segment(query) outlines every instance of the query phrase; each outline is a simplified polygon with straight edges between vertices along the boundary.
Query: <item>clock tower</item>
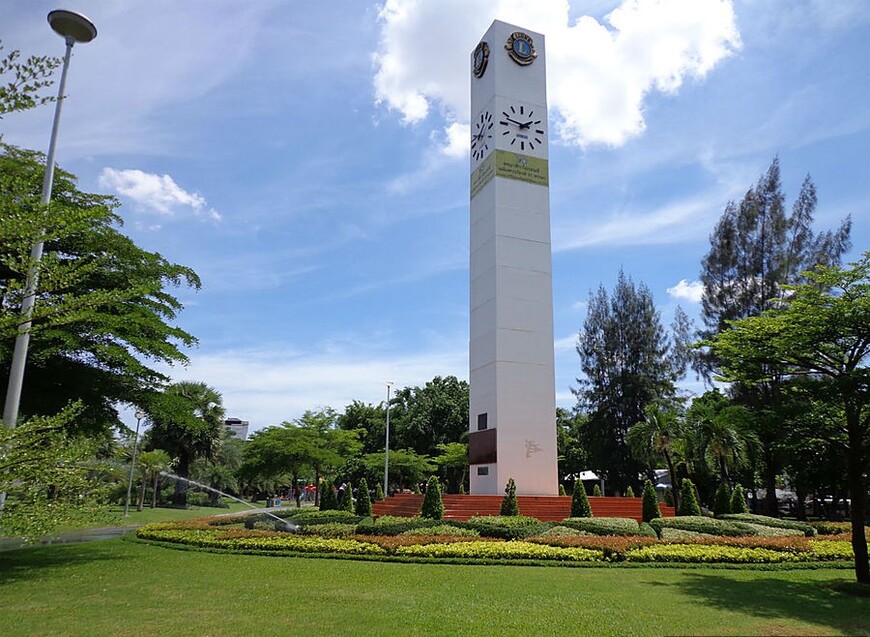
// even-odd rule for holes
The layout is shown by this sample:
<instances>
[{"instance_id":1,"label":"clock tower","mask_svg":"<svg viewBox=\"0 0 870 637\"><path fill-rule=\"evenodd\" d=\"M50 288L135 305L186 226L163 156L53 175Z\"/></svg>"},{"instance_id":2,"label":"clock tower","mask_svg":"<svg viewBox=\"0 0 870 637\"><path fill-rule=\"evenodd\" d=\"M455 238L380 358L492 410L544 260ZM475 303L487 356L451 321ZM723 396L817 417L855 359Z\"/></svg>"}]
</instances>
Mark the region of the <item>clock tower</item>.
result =
<instances>
[{"instance_id":1,"label":"clock tower","mask_svg":"<svg viewBox=\"0 0 870 637\"><path fill-rule=\"evenodd\" d=\"M515 479L518 495L556 495L558 491L556 438L552 280L549 209L548 138L544 36L500 21L494 22L472 53L470 168L470 416L469 431L470 493L500 495L510 477Z\"/></svg>"}]
</instances>

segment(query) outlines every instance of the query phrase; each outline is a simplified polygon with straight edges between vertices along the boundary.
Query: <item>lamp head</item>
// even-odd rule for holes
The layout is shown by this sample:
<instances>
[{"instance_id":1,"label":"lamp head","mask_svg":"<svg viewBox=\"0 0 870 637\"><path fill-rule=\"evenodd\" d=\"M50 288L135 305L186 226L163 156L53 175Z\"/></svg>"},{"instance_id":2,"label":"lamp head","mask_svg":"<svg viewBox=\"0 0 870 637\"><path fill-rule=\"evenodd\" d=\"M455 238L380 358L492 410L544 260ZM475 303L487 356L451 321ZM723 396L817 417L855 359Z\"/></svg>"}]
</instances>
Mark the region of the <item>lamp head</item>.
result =
<instances>
[{"instance_id":1,"label":"lamp head","mask_svg":"<svg viewBox=\"0 0 870 637\"><path fill-rule=\"evenodd\" d=\"M86 17L78 13L66 10L54 10L48 13L47 19L50 25L53 30L66 39L70 39L75 42L84 43L89 42L95 38L97 34L97 30L93 23Z\"/></svg>"}]
</instances>

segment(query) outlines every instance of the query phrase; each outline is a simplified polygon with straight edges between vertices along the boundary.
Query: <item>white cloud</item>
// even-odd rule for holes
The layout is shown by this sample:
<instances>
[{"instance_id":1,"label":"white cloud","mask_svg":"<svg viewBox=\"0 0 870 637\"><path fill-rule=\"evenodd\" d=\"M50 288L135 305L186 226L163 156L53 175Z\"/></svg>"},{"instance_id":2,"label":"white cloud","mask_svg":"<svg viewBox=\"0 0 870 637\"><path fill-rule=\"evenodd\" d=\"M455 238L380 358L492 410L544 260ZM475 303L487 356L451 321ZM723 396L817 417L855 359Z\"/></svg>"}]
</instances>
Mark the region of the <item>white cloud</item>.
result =
<instances>
[{"instance_id":1,"label":"white cloud","mask_svg":"<svg viewBox=\"0 0 870 637\"><path fill-rule=\"evenodd\" d=\"M190 208L196 215L203 215L217 222L222 216L213 208L206 208L207 203L204 197L199 194L189 192L180 187L169 174L159 175L132 169L118 170L108 167L103 169L98 180L100 187L110 189L134 201L144 207L165 215L172 215L177 208Z\"/></svg>"},{"instance_id":2,"label":"white cloud","mask_svg":"<svg viewBox=\"0 0 870 637\"><path fill-rule=\"evenodd\" d=\"M620 145L644 130L643 101L651 91L674 93L687 78L701 78L741 46L731 0L625 0L600 22L588 15L572 21L569 0L541 0L531 3L520 0L448 0L426 3L415 0L386 0L379 15L382 26L374 80L377 101L397 110L405 123L414 124L426 119L435 104L448 120L468 122L469 52L495 17L545 34L547 39L548 93L557 131L564 142L573 145L603 144ZM451 46L444 47L445 33L450 33Z\"/></svg>"},{"instance_id":3,"label":"white cloud","mask_svg":"<svg viewBox=\"0 0 870 637\"><path fill-rule=\"evenodd\" d=\"M554 343L554 348L556 352L572 351L572 352L576 350L578 339L577 332L562 338L556 339Z\"/></svg>"},{"instance_id":4,"label":"white cloud","mask_svg":"<svg viewBox=\"0 0 870 637\"><path fill-rule=\"evenodd\" d=\"M675 286L667 288L667 292L672 298L686 300L693 303L700 303L703 297L703 285L699 280L689 282L682 278Z\"/></svg>"}]
</instances>

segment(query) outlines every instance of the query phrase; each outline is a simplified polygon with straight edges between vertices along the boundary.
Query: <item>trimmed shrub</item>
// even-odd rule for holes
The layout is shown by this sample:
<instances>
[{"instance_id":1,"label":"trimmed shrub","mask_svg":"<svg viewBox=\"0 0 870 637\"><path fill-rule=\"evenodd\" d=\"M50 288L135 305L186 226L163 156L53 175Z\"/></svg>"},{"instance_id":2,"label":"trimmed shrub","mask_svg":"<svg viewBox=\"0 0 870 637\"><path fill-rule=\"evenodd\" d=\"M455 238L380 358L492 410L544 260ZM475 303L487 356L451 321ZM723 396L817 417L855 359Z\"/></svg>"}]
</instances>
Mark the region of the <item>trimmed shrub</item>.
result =
<instances>
[{"instance_id":1,"label":"trimmed shrub","mask_svg":"<svg viewBox=\"0 0 870 637\"><path fill-rule=\"evenodd\" d=\"M420 513L421 517L436 520L442 520L444 513L444 507L442 499L440 483L436 477L432 476L428 481Z\"/></svg>"},{"instance_id":2,"label":"trimmed shrub","mask_svg":"<svg viewBox=\"0 0 870 637\"><path fill-rule=\"evenodd\" d=\"M652 538L659 538L654 528L647 522L642 522L639 526L639 535Z\"/></svg>"},{"instance_id":3,"label":"trimmed shrub","mask_svg":"<svg viewBox=\"0 0 870 637\"><path fill-rule=\"evenodd\" d=\"M599 518L567 518L559 524L581 531L598 535L615 535L619 536L636 535L640 533L639 525L634 519L628 518L601 517Z\"/></svg>"},{"instance_id":4,"label":"trimmed shrub","mask_svg":"<svg viewBox=\"0 0 870 637\"><path fill-rule=\"evenodd\" d=\"M350 482L347 482L344 489L339 490L338 504L337 509L343 511L354 512L354 507L352 495L352 486Z\"/></svg>"},{"instance_id":5,"label":"trimmed shrub","mask_svg":"<svg viewBox=\"0 0 870 637\"><path fill-rule=\"evenodd\" d=\"M372 514L372 507L367 480L363 477L359 484L357 498L355 505L355 514L362 517L370 517Z\"/></svg>"},{"instance_id":6,"label":"trimmed shrub","mask_svg":"<svg viewBox=\"0 0 870 637\"><path fill-rule=\"evenodd\" d=\"M783 529L803 532L802 533L808 537L816 536L816 530L812 525L798 521L786 520L760 515L745 513L727 514L722 516L723 519L759 525L776 529Z\"/></svg>"},{"instance_id":7,"label":"trimmed shrub","mask_svg":"<svg viewBox=\"0 0 870 637\"><path fill-rule=\"evenodd\" d=\"M757 530L741 522L718 519L701 516L681 516L673 518L659 518L649 521L651 525L662 538L662 528L673 528L713 535L736 536L757 535Z\"/></svg>"},{"instance_id":8,"label":"trimmed shrub","mask_svg":"<svg viewBox=\"0 0 870 637\"><path fill-rule=\"evenodd\" d=\"M338 502L336 494L332 487L332 485L326 482L323 482L322 492L320 495L319 504L319 508L321 511L332 510L338 510Z\"/></svg>"},{"instance_id":9,"label":"trimmed shrub","mask_svg":"<svg viewBox=\"0 0 870 637\"><path fill-rule=\"evenodd\" d=\"M510 478L507 483L505 489L505 495L501 503L500 516L516 516L520 515L519 507L516 496L516 487L514 479Z\"/></svg>"},{"instance_id":10,"label":"trimmed shrub","mask_svg":"<svg viewBox=\"0 0 870 637\"><path fill-rule=\"evenodd\" d=\"M475 516L465 522L455 521L450 524L458 527L474 529L483 537L497 538L510 540L523 538L538 535L546 530L552 525L542 522L535 518L517 515L519 516Z\"/></svg>"},{"instance_id":11,"label":"trimmed shrub","mask_svg":"<svg viewBox=\"0 0 870 637\"><path fill-rule=\"evenodd\" d=\"M464 485L464 483L461 483L459 487L459 494L461 495L465 495L466 493Z\"/></svg>"},{"instance_id":12,"label":"trimmed shrub","mask_svg":"<svg viewBox=\"0 0 870 637\"><path fill-rule=\"evenodd\" d=\"M602 552L581 548L561 548L527 542L494 542L473 541L459 543L404 546L397 547L396 555L435 557L481 559L525 559L570 561L575 562L584 561L599 561L603 559Z\"/></svg>"},{"instance_id":13,"label":"trimmed shrub","mask_svg":"<svg viewBox=\"0 0 870 637\"><path fill-rule=\"evenodd\" d=\"M695 495L695 487L692 481L684 477L680 491L680 505L676 516L701 516L700 508Z\"/></svg>"},{"instance_id":14,"label":"trimmed shrub","mask_svg":"<svg viewBox=\"0 0 870 637\"><path fill-rule=\"evenodd\" d=\"M735 514L748 513L749 511L743 489L741 485L737 483L731 495L730 506L730 513Z\"/></svg>"},{"instance_id":15,"label":"trimmed shrub","mask_svg":"<svg viewBox=\"0 0 870 637\"><path fill-rule=\"evenodd\" d=\"M380 484L380 482L379 481L376 485L375 494L375 501L381 501L385 499L384 493L382 488Z\"/></svg>"},{"instance_id":16,"label":"trimmed shrub","mask_svg":"<svg viewBox=\"0 0 870 637\"><path fill-rule=\"evenodd\" d=\"M629 486L626 491L625 497L632 498L636 497L635 496L634 492L631 486Z\"/></svg>"},{"instance_id":17,"label":"trimmed shrub","mask_svg":"<svg viewBox=\"0 0 870 637\"><path fill-rule=\"evenodd\" d=\"M416 481L413 486L412 492L417 495L421 494L420 487L418 483L417 485Z\"/></svg>"},{"instance_id":18,"label":"trimmed shrub","mask_svg":"<svg viewBox=\"0 0 870 637\"><path fill-rule=\"evenodd\" d=\"M287 519L298 525L307 526L330 523L336 523L357 524L362 518L347 511L306 509L301 510L293 509Z\"/></svg>"},{"instance_id":19,"label":"trimmed shrub","mask_svg":"<svg viewBox=\"0 0 870 637\"><path fill-rule=\"evenodd\" d=\"M593 514L587 497L583 483L579 480L575 480L571 506L571 518L591 518Z\"/></svg>"},{"instance_id":20,"label":"trimmed shrub","mask_svg":"<svg viewBox=\"0 0 870 637\"><path fill-rule=\"evenodd\" d=\"M305 527L300 527L297 532L301 535L310 536L316 536L326 538L345 538L355 534L357 524L351 524L331 522Z\"/></svg>"},{"instance_id":21,"label":"trimmed shrub","mask_svg":"<svg viewBox=\"0 0 870 637\"><path fill-rule=\"evenodd\" d=\"M545 531L538 536L546 538L553 537L577 537L590 535L587 532L578 530L567 526L557 525Z\"/></svg>"},{"instance_id":22,"label":"trimmed shrub","mask_svg":"<svg viewBox=\"0 0 870 637\"><path fill-rule=\"evenodd\" d=\"M730 489L726 483L722 482L718 487L714 497L713 512L715 517L720 517L731 513L731 493Z\"/></svg>"},{"instance_id":23,"label":"trimmed shrub","mask_svg":"<svg viewBox=\"0 0 870 637\"><path fill-rule=\"evenodd\" d=\"M843 533L847 533L851 534L851 522L829 521L815 521L810 523L812 527L816 529L817 533L821 535L835 535ZM865 533L867 528L865 527Z\"/></svg>"},{"instance_id":24,"label":"trimmed shrub","mask_svg":"<svg viewBox=\"0 0 870 637\"><path fill-rule=\"evenodd\" d=\"M481 536L476 530L468 528L461 528L447 524L440 524L434 526L411 529L400 534L402 536L443 536L466 537L472 537L477 538Z\"/></svg>"},{"instance_id":25,"label":"trimmed shrub","mask_svg":"<svg viewBox=\"0 0 870 637\"><path fill-rule=\"evenodd\" d=\"M561 496L567 496L566 491L564 486L561 482L559 485L558 491L558 495Z\"/></svg>"},{"instance_id":26,"label":"trimmed shrub","mask_svg":"<svg viewBox=\"0 0 870 637\"><path fill-rule=\"evenodd\" d=\"M698 538L717 538L718 536L675 528L663 527L661 530L661 540L688 540Z\"/></svg>"},{"instance_id":27,"label":"trimmed shrub","mask_svg":"<svg viewBox=\"0 0 870 637\"><path fill-rule=\"evenodd\" d=\"M669 486L664 493L664 502L667 506L674 507L675 505L673 491Z\"/></svg>"},{"instance_id":28,"label":"trimmed shrub","mask_svg":"<svg viewBox=\"0 0 870 637\"><path fill-rule=\"evenodd\" d=\"M429 528L441 525L441 521L427 518L415 517L385 516L381 516L375 520L367 519L362 520L356 527L356 533L360 535L373 535L396 536L410 530L422 528Z\"/></svg>"},{"instance_id":29,"label":"trimmed shrub","mask_svg":"<svg viewBox=\"0 0 870 637\"><path fill-rule=\"evenodd\" d=\"M651 520L662 517L658 502L657 495L654 486L650 480L646 480L642 496L642 518L643 522L647 523Z\"/></svg>"},{"instance_id":30,"label":"trimmed shrub","mask_svg":"<svg viewBox=\"0 0 870 637\"><path fill-rule=\"evenodd\" d=\"M601 490L598 484L595 484L593 490L593 497L601 497L602 495Z\"/></svg>"}]
</instances>

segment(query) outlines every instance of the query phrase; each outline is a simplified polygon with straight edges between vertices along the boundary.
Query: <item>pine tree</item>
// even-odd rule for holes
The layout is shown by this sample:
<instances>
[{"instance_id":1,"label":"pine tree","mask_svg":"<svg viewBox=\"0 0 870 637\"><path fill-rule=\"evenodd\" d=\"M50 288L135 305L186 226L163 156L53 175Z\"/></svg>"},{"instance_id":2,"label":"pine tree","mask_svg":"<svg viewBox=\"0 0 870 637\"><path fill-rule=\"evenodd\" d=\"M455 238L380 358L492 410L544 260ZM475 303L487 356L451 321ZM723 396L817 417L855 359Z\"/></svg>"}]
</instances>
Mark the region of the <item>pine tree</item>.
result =
<instances>
[{"instance_id":1,"label":"pine tree","mask_svg":"<svg viewBox=\"0 0 870 637\"><path fill-rule=\"evenodd\" d=\"M514 479L510 478L507 483L505 489L505 495L501 504L500 515L505 516L516 516L520 515L518 503L516 496L516 487Z\"/></svg>"},{"instance_id":2,"label":"pine tree","mask_svg":"<svg viewBox=\"0 0 870 637\"><path fill-rule=\"evenodd\" d=\"M714 500L713 512L716 517L719 517L725 514L731 513L731 499L732 495L727 483L722 482L717 489Z\"/></svg>"},{"instance_id":3,"label":"pine tree","mask_svg":"<svg viewBox=\"0 0 870 637\"><path fill-rule=\"evenodd\" d=\"M384 500L384 493L382 488L380 484L380 482L379 481L376 485L375 496L375 501L379 501Z\"/></svg>"},{"instance_id":4,"label":"pine tree","mask_svg":"<svg viewBox=\"0 0 870 637\"><path fill-rule=\"evenodd\" d=\"M593 517L590 505L582 481L578 479L575 481L572 498L570 517Z\"/></svg>"},{"instance_id":5,"label":"pine tree","mask_svg":"<svg viewBox=\"0 0 870 637\"><path fill-rule=\"evenodd\" d=\"M338 509L338 504L335 493L331 484L324 480L321 484L321 491L319 501L319 507L321 511L330 510Z\"/></svg>"},{"instance_id":6,"label":"pine tree","mask_svg":"<svg viewBox=\"0 0 870 637\"><path fill-rule=\"evenodd\" d=\"M350 482L347 482L344 489L340 491L337 505L337 509L343 511L353 512L354 508L352 494L352 486Z\"/></svg>"},{"instance_id":7,"label":"pine tree","mask_svg":"<svg viewBox=\"0 0 870 637\"><path fill-rule=\"evenodd\" d=\"M683 516L697 516L701 515L700 507L695 494L695 487L692 481L687 478L683 478L680 494L680 505L676 515Z\"/></svg>"},{"instance_id":8,"label":"pine tree","mask_svg":"<svg viewBox=\"0 0 870 637\"><path fill-rule=\"evenodd\" d=\"M661 512L658 503L658 498L654 486L650 480L646 480L642 495L642 516L643 522L648 522L653 519L661 517Z\"/></svg>"},{"instance_id":9,"label":"pine tree","mask_svg":"<svg viewBox=\"0 0 870 637\"><path fill-rule=\"evenodd\" d=\"M602 493L599 485L595 484L593 488L593 497L601 497Z\"/></svg>"},{"instance_id":10,"label":"pine tree","mask_svg":"<svg viewBox=\"0 0 870 637\"><path fill-rule=\"evenodd\" d=\"M730 507L731 513L745 513L749 512L744 492L741 485L737 483L731 495Z\"/></svg>"},{"instance_id":11,"label":"pine tree","mask_svg":"<svg viewBox=\"0 0 870 637\"><path fill-rule=\"evenodd\" d=\"M631 486L629 486L626 491L626 497L630 498L634 498L635 496L634 492Z\"/></svg>"},{"instance_id":12,"label":"pine tree","mask_svg":"<svg viewBox=\"0 0 870 637\"><path fill-rule=\"evenodd\" d=\"M362 478L359 484L357 498L355 505L355 514L358 516L367 517L371 517L372 513L372 505L370 497L368 485L366 479Z\"/></svg>"},{"instance_id":13,"label":"pine tree","mask_svg":"<svg viewBox=\"0 0 870 637\"><path fill-rule=\"evenodd\" d=\"M444 507L441 494L440 484L436 476L431 476L427 482L426 491L421 508L420 517L438 520L442 519L444 514Z\"/></svg>"}]
</instances>

